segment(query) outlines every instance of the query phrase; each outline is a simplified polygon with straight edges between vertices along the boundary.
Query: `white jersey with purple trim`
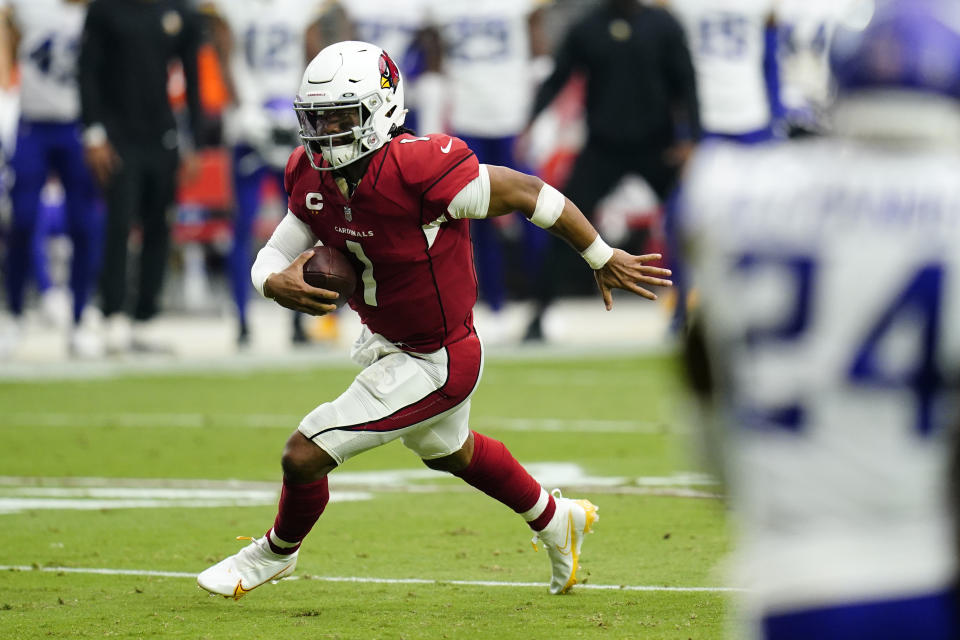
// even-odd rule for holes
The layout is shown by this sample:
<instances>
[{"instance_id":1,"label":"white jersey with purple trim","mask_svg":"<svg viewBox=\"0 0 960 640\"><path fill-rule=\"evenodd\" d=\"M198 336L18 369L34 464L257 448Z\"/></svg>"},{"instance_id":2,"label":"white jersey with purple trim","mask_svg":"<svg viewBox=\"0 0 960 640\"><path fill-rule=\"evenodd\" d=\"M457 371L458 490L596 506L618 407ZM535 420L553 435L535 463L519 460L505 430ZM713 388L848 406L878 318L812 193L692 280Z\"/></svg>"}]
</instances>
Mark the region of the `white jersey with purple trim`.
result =
<instances>
[{"instance_id":1,"label":"white jersey with purple trim","mask_svg":"<svg viewBox=\"0 0 960 640\"><path fill-rule=\"evenodd\" d=\"M705 334L724 418L720 433L731 500L742 525L738 565L750 610L783 612L845 602L908 597L947 588L956 574L955 552L947 505L948 456L957 414L960 354L960 153L881 149L850 141L813 140L763 149L707 144L693 163L685 188L682 227L694 284L700 293Z\"/></svg>"},{"instance_id":2,"label":"white jersey with purple trim","mask_svg":"<svg viewBox=\"0 0 960 640\"><path fill-rule=\"evenodd\" d=\"M667 0L666 5L684 27L696 73L702 125L706 131L734 135L760 130L770 125L771 116L764 71L765 31L769 20L773 13L776 0Z\"/></svg>"},{"instance_id":3,"label":"white jersey with purple trim","mask_svg":"<svg viewBox=\"0 0 960 640\"><path fill-rule=\"evenodd\" d=\"M10 13L12 23L20 35L17 51L17 60L20 71L20 109L22 117L32 120L60 122L71 122L79 119L79 91L77 81L77 64L81 34L86 13L86 3L61 0L0 0L0 7Z\"/></svg>"},{"instance_id":4,"label":"white jersey with purple trim","mask_svg":"<svg viewBox=\"0 0 960 640\"><path fill-rule=\"evenodd\" d=\"M418 31L423 27L425 22L426 0L343 0L340 4L353 25L356 39L374 44L385 51L400 65L402 73L407 74L403 62Z\"/></svg>"},{"instance_id":5,"label":"white jersey with purple trim","mask_svg":"<svg viewBox=\"0 0 960 640\"><path fill-rule=\"evenodd\" d=\"M292 104L301 80L306 61L306 30L319 16L322 6L320 0L206 0L205 6L215 11L229 26L232 36L233 51L230 66L239 104L262 106L274 100L283 100L292 115Z\"/></svg>"},{"instance_id":6,"label":"white jersey with purple trim","mask_svg":"<svg viewBox=\"0 0 960 640\"><path fill-rule=\"evenodd\" d=\"M543 3L532 0L444 0L431 3L430 19L440 29L444 42L444 67L451 93L450 124L454 133L484 137L502 137L514 135L523 129L528 117L534 89L531 67L531 52L529 17Z\"/></svg>"},{"instance_id":7,"label":"white jersey with purple trim","mask_svg":"<svg viewBox=\"0 0 960 640\"><path fill-rule=\"evenodd\" d=\"M815 121L811 124L820 124L826 109L832 101L828 56L830 43L838 24L848 24L854 26L870 13L864 14L864 0L778 0L776 14L779 36L778 60L781 71L781 101L788 112L805 113Z\"/></svg>"}]
</instances>

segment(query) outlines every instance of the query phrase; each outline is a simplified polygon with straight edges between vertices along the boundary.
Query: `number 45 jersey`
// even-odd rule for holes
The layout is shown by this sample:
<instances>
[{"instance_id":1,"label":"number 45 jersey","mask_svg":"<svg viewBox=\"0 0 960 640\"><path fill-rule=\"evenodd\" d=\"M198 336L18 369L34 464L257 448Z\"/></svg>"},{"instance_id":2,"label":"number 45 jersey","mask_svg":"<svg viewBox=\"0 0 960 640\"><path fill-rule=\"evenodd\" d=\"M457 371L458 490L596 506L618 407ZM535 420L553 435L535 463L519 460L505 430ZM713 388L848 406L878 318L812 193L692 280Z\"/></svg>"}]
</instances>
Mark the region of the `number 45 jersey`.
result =
<instances>
[{"instance_id":1,"label":"number 45 jersey","mask_svg":"<svg viewBox=\"0 0 960 640\"><path fill-rule=\"evenodd\" d=\"M20 36L17 48L17 58L21 75L20 88L20 107L23 117L32 121L71 122L79 119L79 97L76 77L80 38L86 13L86 3L61 0L0 0L0 11L8 13Z\"/></svg>"},{"instance_id":2,"label":"number 45 jersey","mask_svg":"<svg viewBox=\"0 0 960 640\"><path fill-rule=\"evenodd\" d=\"M479 175L479 163L471 150L459 139L441 134L418 137L403 133L376 151L351 198L344 197L332 172L313 170L302 146L291 155L284 178L291 213L308 225L322 244L340 249L353 261L361 275L359 286L349 303L367 327L408 351L433 352L473 333L472 310L477 294L468 219L448 219L447 207L458 192Z\"/></svg>"},{"instance_id":3,"label":"number 45 jersey","mask_svg":"<svg viewBox=\"0 0 960 640\"><path fill-rule=\"evenodd\" d=\"M665 4L684 25L696 73L703 127L709 132L727 134L743 134L769 127L771 119L770 103L764 71L765 31L767 23L774 12L776 0L668 0Z\"/></svg>"},{"instance_id":4,"label":"number 45 jersey","mask_svg":"<svg viewBox=\"0 0 960 640\"><path fill-rule=\"evenodd\" d=\"M957 415L960 357L960 154L899 149L887 151L853 142L822 140L754 149L707 145L693 164L685 188L681 227L701 309L712 372L726 420L721 432L731 497L742 526L741 568L754 605L766 610L816 607L833 602L899 598L943 588L954 578L955 556L947 506L948 456Z\"/></svg>"}]
</instances>

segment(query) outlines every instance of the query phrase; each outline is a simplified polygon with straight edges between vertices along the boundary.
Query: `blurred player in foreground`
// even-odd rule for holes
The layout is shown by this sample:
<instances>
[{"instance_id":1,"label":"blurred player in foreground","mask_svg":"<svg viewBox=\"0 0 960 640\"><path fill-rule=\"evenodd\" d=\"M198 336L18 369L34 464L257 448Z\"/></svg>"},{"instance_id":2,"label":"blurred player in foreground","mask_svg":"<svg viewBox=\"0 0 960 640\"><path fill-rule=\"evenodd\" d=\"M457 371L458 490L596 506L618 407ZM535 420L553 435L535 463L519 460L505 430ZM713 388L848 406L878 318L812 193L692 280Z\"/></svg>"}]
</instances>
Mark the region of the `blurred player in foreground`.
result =
<instances>
[{"instance_id":1,"label":"blurred player in foreground","mask_svg":"<svg viewBox=\"0 0 960 640\"><path fill-rule=\"evenodd\" d=\"M501 167L482 165L461 140L447 135L416 136L404 128L403 82L395 63L379 47L350 40L328 46L307 66L296 104L304 145L291 156L285 173L290 210L256 260L251 273L256 288L283 306L316 315L330 313L336 293L306 286L301 269L318 240L351 256L362 269L361 284L349 302L365 326L351 354L364 368L344 394L310 412L287 442L282 461L284 475L278 515L266 535L198 575L198 585L213 593L236 598L267 581L293 572L300 544L322 513L329 497L326 475L349 458L398 438L432 469L450 472L519 513L543 542L552 563L551 593L564 593L576 582L577 562L583 538L597 517L593 503L548 494L500 442L469 430L470 399L482 372L484 352L471 320L477 293L469 234L469 219L495 217L517 210L567 240L593 268L607 308L612 308L611 288L621 288L654 300L656 296L640 284L669 286L668 271L643 264L657 256L634 256L607 246L575 205L537 178Z\"/></svg>"},{"instance_id":2,"label":"blurred player in foreground","mask_svg":"<svg viewBox=\"0 0 960 640\"><path fill-rule=\"evenodd\" d=\"M907 0L880 5L866 29L839 32L832 50L839 91L834 113L837 136L764 148L706 146L693 163L685 186L684 229L694 280L702 294L702 316L692 329L687 357L695 388L713 403L716 441L741 533L737 560L746 626L736 638L844 640L944 639L960 637L955 586L957 566L948 490L950 449L957 421L960 362L960 209L956 177L960 172L960 15L954 2Z\"/></svg>"},{"instance_id":3,"label":"blurred player in foreground","mask_svg":"<svg viewBox=\"0 0 960 640\"><path fill-rule=\"evenodd\" d=\"M95 189L93 180L84 162L81 135L79 94L76 77L80 37L86 11L86 2L81 0L1 0L0 5L0 47L16 45L16 58L21 73L20 92L20 119L15 150L11 160L15 180L11 193L13 215L6 264L6 282L9 308L19 326L23 313L26 282L31 271L32 248L43 245L34 241L41 209L41 193L51 172L56 174L64 188L66 225L72 244L70 287L73 297L72 327L69 339L69 351L73 356L96 357L102 354L102 343L95 329L80 322L95 279L102 229L95 203ZM39 266L45 268L43 254ZM4 75L9 75L11 69L3 69Z\"/></svg>"}]
</instances>

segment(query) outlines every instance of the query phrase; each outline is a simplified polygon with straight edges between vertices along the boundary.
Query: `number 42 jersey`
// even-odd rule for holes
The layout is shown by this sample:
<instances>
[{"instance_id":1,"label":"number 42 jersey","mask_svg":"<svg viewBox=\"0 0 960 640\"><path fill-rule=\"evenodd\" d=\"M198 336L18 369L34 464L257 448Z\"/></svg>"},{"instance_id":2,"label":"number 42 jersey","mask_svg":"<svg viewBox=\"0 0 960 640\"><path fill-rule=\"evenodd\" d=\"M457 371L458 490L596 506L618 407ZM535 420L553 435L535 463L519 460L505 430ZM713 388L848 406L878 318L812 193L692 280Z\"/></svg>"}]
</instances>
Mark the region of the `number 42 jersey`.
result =
<instances>
[{"instance_id":1,"label":"number 42 jersey","mask_svg":"<svg viewBox=\"0 0 960 640\"><path fill-rule=\"evenodd\" d=\"M323 245L338 248L352 260L361 275L358 289L348 302L368 328L408 351L432 352L468 336L473 332L472 310L477 292L468 220L448 218L447 206L460 190L479 175L479 164L473 152L460 139L440 134L418 137L403 133L374 153L364 176L350 199L343 195L332 172L313 170L302 146L290 156L284 179L291 213L308 225Z\"/></svg>"},{"instance_id":2,"label":"number 42 jersey","mask_svg":"<svg viewBox=\"0 0 960 640\"><path fill-rule=\"evenodd\" d=\"M960 156L956 153L876 148L852 141L821 140L754 149L718 145L704 149L692 165L685 189L682 227L692 274L701 297L705 336L726 419L723 430L730 495L741 521L745 544L739 556L749 595L761 608L778 609L924 593L951 583L955 565L947 498L949 443L957 420L960 347Z\"/></svg>"}]
</instances>

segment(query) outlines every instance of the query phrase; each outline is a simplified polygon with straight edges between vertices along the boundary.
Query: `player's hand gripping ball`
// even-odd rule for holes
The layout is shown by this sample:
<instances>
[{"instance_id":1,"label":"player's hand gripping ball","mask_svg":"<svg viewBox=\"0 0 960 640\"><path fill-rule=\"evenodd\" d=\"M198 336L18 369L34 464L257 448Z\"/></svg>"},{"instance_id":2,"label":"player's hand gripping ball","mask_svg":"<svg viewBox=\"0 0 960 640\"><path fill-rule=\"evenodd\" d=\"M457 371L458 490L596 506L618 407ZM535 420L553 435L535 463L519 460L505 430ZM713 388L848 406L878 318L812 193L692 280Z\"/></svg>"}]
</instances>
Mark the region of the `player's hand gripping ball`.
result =
<instances>
[{"instance_id":1,"label":"player's hand gripping ball","mask_svg":"<svg viewBox=\"0 0 960 640\"><path fill-rule=\"evenodd\" d=\"M326 246L316 246L313 256L306 261L303 266L303 273L304 281L311 286L324 289L338 293L340 297L330 302L339 308L353 295L357 286L357 274L353 265L347 257L337 249Z\"/></svg>"}]
</instances>

